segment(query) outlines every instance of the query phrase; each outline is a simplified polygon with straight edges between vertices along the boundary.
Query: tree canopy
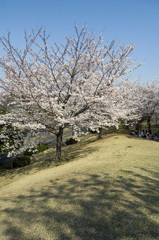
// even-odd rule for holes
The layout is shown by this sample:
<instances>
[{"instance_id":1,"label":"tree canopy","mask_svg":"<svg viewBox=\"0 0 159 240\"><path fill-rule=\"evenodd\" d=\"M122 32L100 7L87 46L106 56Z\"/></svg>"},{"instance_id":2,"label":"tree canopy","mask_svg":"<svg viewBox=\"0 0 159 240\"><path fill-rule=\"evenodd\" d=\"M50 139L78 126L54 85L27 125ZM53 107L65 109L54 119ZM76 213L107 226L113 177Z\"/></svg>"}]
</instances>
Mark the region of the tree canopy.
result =
<instances>
[{"instance_id":1,"label":"tree canopy","mask_svg":"<svg viewBox=\"0 0 159 240\"><path fill-rule=\"evenodd\" d=\"M0 37L0 42L3 47L4 53L0 58L0 66L5 76L0 78L0 86L3 90L11 99L9 103L11 107L8 113L4 115L3 121L8 121L18 128L28 128L33 131L46 130L55 134L57 138L56 159L58 162L61 158L61 150L63 130L68 125L73 127L75 131L80 131L83 126L94 129L98 129L103 126L117 125L120 118L130 115L130 110L125 104L126 101L133 101L125 95L123 90L126 85L125 75L136 69L139 65L132 67L134 63L130 56L134 48L132 45L125 46L121 44L117 44L114 40L106 44L103 41L103 34L99 34L98 37L88 31L86 25L80 30L75 25L75 37L65 37L65 44L57 45L59 44L50 41L51 35L47 34L45 29L41 28L36 32L33 30L31 34L24 33L25 49L18 49L12 45L10 33L5 37Z\"/></svg>"}]
</instances>

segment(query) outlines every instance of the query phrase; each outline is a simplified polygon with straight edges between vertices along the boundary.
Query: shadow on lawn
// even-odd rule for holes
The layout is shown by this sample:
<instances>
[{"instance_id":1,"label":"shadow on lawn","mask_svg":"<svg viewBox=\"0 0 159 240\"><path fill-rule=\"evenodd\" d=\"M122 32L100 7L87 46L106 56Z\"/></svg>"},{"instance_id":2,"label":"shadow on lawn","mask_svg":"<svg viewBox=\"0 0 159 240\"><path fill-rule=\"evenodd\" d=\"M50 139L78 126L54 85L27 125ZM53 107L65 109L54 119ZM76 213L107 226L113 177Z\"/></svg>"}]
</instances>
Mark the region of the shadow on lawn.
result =
<instances>
[{"instance_id":1,"label":"shadow on lawn","mask_svg":"<svg viewBox=\"0 0 159 240\"><path fill-rule=\"evenodd\" d=\"M65 163L66 162L72 161L78 158L82 158L87 156L95 151L99 151L97 147L88 147L83 150L83 143L81 146L78 144L76 145L72 145L63 147L62 152L62 158L61 162L56 162L55 159L55 149L50 150L52 151L47 151L40 153L37 155L33 155L31 164L24 167L17 168L11 169L7 169L0 167L0 177L5 177L8 179L12 179L17 175L29 174L32 170L35 172L46 169L46 168L58 166Z\"/></svg>"},{"instance_id":2,"label":"shadow on lawn","mask_svg":"<svg viewBox=\"0 0 159 240\"><path fill-rule=\"evenodd\" d=\"M82 158L85 157L95 151L96 151L100 150L96 147L89 147L85 148L86 145L94 142L99 141L97 134L91 134L87 136L86 136L77 144L62 147L62 161L58 163L55 160L55 143L52 148L44 152L40 153L36 155L36 154L32 156L31 164L24 167L17 168L11 169L6 169L0 166L0 177L6 177L8 180L13 178L18 175L29 174L32 170L35 172L51 167L54 167L73 160L78 158ZM104 134L100 140L104 138L110 138L116 134L113 133L111 134Z\"/></svg>"},{"instance_id":3,"label":"shadow on lawn","mask_svg":"<svg viewBox=\"0 0 159 240\"><path fill-rule=\"evenodd\" d=\"M1 197L0 201L4 201L13 206L3 209L0 225L5 226L2 236L5 236L7 240L21 239L26 240L115 240L119 239L128 240L134 240L138 239L142 240L159 239L159 226L156 220L159 213L159 180L157 171L149 171L143 168L142 171L147 171L149 177L129 171L123 171L123 176L113 180L108 174L99 175L81 175L80 173L81 178L75 177L67 181L65 178L61 179L50 180L47 186L32 190L24 195L20 195L13 199L6 199Z\"/></svg>"}]
</instances>

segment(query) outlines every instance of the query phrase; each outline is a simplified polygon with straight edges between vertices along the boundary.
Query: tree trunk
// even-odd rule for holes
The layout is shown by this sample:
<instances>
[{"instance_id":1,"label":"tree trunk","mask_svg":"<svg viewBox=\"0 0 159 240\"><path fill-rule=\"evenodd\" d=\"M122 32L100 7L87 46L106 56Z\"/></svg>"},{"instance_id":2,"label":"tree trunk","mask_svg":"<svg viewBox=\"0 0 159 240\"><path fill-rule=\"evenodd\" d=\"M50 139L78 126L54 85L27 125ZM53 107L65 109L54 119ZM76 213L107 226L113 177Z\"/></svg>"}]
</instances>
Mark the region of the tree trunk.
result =
<instances>
[{"instance_id":1,"label":"tree trunk","mask_svg":"<svg viewBox=\"0 0 159 240\"><path fill-rule=\"evenodd\" d=\"M59 127L59 130L57 134L56 135L57 140L56 143L56 160L58 163L61 159L61 152L62 144L63 132L63 128L61 127Z\"/></svg>"},{"instance_id":2,"label":"tree trunk","mask_svg":"<svg viewBox=\"0 0 159 240\"><path fill-rule=\"evenodd\" d=\"M150 115L147 119L148 132L152 131L151 130L151 117Z\"/></svg>"},{"instance_id":3,"label":"tree trunk","mask_svg":"<svg viewBox=\"0 0 159 240\"><path fill-rule=\"evenodd\" d=\"M102 137L102 128L99 128L98 139L101 139Z\"/></svg>"},{"instance_id":4,"label":"tree trunk","mask_svg":"<svg viewBox=\"0 0 159 240\"><path fill-rule=\"evenodd\" d=\"M158 124L158 118L156 114L156 129Z\"/></svg>"},{"instance_id":5,"label":"tree trunk","mask_svg":"<svg viewBox=\"0 0 159 240\"><path fill-rule=\"evenodd\" d=\"M128 120L127 123L127 124L125 128L127 133L129 134L130 132L130 125Z\"/></svg>"}]
</instances>

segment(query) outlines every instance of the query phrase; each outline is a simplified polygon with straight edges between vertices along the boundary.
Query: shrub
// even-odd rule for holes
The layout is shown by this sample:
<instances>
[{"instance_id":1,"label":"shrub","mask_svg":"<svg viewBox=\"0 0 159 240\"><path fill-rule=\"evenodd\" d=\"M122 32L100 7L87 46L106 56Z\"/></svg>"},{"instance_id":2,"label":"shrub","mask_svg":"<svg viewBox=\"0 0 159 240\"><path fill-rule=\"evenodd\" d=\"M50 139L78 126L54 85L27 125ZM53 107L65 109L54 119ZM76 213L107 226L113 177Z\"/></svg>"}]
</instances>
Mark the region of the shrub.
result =
<instances>
[{"instance_id":1,"label":"shrub","mask_svg":"<svg viewBox=\"0 0 159 240\"><path fill-rule=\"evenodd\" d=\"M35 149L37 149L37 152L36 153L42 152L48 149L48 145L44 143L39 143Z\"/></svg>"},{"instance_id":2,"label":"shrub","mask_svg":"<svg viewBox=\"0 0 159 240\"><path fill-rule=\"evenodd\" d=\"M31 156L36 152L27 150L20 156L15 158L13 162L13 166L14 168L19 167L23 167L29 165L31 162L31 158L30 160ZM40 143L42 144L38 144L37 147L34 148L34 150L37 150L36 153L42 152L43 151L47 149L48 149L48 145L44 143Z\"/></svg>"},{"instance_id":3,"label":"shrub","mask_svg":"<svg viewBox=\"0 0 159 240\"><path fill-rule=\"evenodd\" d=\"M71 138L66 139L65 144L68 145L76 144L78 141L75 139L71 137Z\"/></svg>"},{"instance_id":4,"label":"shrub","mask_svg":"<svg viewBox=\"0 0 159 240\"><path fill-rule=\"evenodd\" d=\"M30 150L29 149L24 152L24 155L28 156L32 156L34 153L39 153L45 151L47 148L48 150L48 145L44 143L40 143L35 147L34 147L32 151ZM36 152L35 151L36 149Z\"/></svg>"},{"instance_id":5,"label":"shrub","mask_svg":"<svg viewBox=\"0 0 159 240\"><path fill-rule=\"evenodd\" d=\"M29 165L31 163L30 156L28 156L24 154L20 156L15 158L13 162L13 166L14 168L19 167L23 167Z\"/></svg>"}]
</instances>

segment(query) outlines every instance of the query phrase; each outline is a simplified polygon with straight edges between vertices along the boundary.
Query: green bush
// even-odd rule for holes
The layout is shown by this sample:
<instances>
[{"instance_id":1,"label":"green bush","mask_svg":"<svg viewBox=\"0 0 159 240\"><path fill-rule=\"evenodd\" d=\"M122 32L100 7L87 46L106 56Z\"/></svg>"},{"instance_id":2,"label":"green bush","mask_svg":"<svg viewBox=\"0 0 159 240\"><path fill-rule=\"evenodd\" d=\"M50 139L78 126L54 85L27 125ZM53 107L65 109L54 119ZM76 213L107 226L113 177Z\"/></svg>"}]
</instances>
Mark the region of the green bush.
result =
<instances>
[{"instance_id":1,"label":"green bush","mask_svg":"<svg viewBox=\"0 0 159 240\"><path fill-rule=\"evenodd\" d=\"M38 144L36 148L37 150L36 154L37 153L42 152L48 149L48 145L44 143L39 143L41 144Z\"/></svg>"},{"instance_id":2,"label":"green bush","mask_svg":"<svg viewBox=\"0 0 159 240\"><path fill-rule=\"evenodd\" d=\"M24 152L24 155L28 156L32 156L34 153L39 153L44 151L48 149L48 145L44 143L40 143L35 147L34 146L33 151L29 151L29 149ZM36 152L35 151L36 149Z\"/></svg>"},{"instance_id":3,"label":"green bush","mask_svg":"<svg viewBox=\"0 0 159 240\"><path fill-rule=\"evenodd\" d=\"M66 139L65 144L68 145L76 144L78 142L75 138L74 140L71 136L71 138Z\"/></svg>"},{"instance_id":4,"label":"green bush","mask_svg":"<svg viewBox=\"0 0 159 240\"><path fill-rule=\"evenodd\" d=\"M31 163L30 156L28 156L24 154L20 156L15 158L13 162L13 166L14 168L27 166L28 165Z\"/></svg>"},{"instance_id":5,"label":"green bush","mask_svg":"<svg viewBox=\"0 0 159 240\"><path fill-rule=\"evenodd\" d=\"M32 151L27 150L20 156L15 158L13 162L13 166L14 168L27 166L28 165L31 163L31 159L30 159L34 152ZM34 151L36 148L37 152L36 153L42 152L43 151L47 149L48 149L48 145L44 143L40 143L42 144L38 144L37 147L34 148Z\"/></svg>"}]
</instances>

